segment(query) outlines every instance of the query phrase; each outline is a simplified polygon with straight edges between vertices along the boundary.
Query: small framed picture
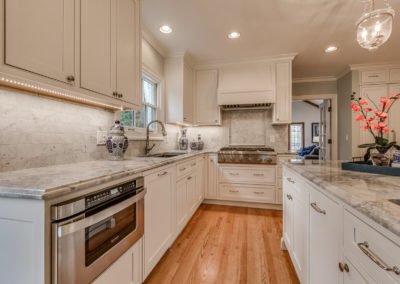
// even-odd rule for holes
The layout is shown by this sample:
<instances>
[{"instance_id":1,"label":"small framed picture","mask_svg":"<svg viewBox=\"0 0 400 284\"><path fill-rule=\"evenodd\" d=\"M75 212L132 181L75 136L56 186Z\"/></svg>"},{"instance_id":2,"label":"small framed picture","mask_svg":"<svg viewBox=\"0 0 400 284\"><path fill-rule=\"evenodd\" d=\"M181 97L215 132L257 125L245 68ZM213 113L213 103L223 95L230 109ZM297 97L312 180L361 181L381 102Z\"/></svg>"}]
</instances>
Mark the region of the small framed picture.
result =
<instances>
[{"instance_id":1,"label":"small framed picture","mask_svg":"<svg viewBox=\"0 0 400 284\"><path fill-rule=\"evenodd\" d=\"M319 123L312 123L312 143L319 143L319 133L320 135L319 130L320 132L319 127Z\"/></svg>"}]
</instances>

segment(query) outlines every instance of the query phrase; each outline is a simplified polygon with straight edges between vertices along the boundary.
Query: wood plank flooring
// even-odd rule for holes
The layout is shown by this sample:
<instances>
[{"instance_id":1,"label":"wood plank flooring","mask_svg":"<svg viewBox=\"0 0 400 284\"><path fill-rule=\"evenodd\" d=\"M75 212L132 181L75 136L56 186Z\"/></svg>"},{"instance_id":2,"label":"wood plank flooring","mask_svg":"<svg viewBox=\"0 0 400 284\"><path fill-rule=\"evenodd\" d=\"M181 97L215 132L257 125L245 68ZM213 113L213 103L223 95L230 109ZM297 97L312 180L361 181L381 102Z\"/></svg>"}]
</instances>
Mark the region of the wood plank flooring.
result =
<instances>
[{"instance_id":1,"label":"wood plank flooring","mask_svg":"<svg viewBox=\"0 0 400 284\"><path fill-rule=\"evenodd\" d=\"M228 283L226 284L243 283L256 284L261 283L282 284L299 283L293 266L287 252L280 249L280 239L282 235L282 211L202 204L187 226L148 277L144 284L189 284Z\"/></svg>"}]
</instances>

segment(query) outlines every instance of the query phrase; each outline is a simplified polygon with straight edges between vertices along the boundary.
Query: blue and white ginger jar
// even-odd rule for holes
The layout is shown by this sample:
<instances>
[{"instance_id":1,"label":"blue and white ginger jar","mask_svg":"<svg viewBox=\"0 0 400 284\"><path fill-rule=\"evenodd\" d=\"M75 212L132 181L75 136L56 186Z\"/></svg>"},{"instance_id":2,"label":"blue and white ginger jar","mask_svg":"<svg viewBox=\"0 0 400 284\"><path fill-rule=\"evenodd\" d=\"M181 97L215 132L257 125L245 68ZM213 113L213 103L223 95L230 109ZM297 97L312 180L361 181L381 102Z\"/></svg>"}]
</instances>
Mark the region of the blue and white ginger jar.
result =
<instances>
[{"instance_id":1,"label":"blue and white ginger jar","mask_svg":"<svg viewBox=\"0 0 400 284\"><path fill-rule=\"evenodd\" d=\"M110 160L117 161L123 160L124 155L128 147L128 140L126 136L124 134L124 127L120 125L120 121L116 119L114 126L112 126L109 132L109 135L106 142L106 146L108 151L110 155Z\"/></svg>"}]
</instances>

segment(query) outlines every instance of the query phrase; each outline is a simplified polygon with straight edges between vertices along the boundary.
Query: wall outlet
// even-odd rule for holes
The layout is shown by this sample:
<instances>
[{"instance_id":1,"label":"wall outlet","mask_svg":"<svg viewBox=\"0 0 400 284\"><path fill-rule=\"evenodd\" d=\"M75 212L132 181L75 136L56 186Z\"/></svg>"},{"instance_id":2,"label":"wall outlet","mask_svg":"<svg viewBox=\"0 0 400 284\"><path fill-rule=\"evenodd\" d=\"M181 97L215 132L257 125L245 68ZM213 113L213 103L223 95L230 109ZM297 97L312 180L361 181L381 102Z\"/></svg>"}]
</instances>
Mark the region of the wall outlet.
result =
<instances>
[{"instance_id":1,"label":"wall outlet","mask_svg":"<svg viewBox=\"0 0 400 284\"><path fill-rule=\"evenodd\" d=\"M106 144L107 136L107 131L97 131L97 145L104 145Z\"/></svg>"},{"instance_id":2,"label":"wall outlet","mask_svg":"<svg viewBox=\"0 0 400 284\"><path fill-rule=\"evenodd\" d=\"M272 135L268 137L270 137L270 143L275 143L275 136Z\"/></svg>"}]
</instances>

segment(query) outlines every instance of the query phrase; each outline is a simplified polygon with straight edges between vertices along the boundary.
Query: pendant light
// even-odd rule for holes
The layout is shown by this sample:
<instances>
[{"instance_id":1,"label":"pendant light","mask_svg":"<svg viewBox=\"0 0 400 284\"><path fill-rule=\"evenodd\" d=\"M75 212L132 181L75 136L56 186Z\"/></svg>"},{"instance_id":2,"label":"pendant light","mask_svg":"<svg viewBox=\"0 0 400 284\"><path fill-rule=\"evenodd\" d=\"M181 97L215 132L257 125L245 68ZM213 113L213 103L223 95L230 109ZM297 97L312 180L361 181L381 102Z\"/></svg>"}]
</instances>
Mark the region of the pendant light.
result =
<instances>
[{"instance_id":1,"label":"pendant light","mask_svg":"<svg viewBox=\"0 0 400 284\"><path fill-rule=\"evenodd\" d=\"M386 0L384 0L387 8L379 9L375 9L375 0L369 0L366 7L364 14L360 17L356 24L357 28L357 40L360 46L366 49L372 50L376 49L387 41L391 35L393 19L395 15L395 12Z\"/></svg>"}]
</instances>

